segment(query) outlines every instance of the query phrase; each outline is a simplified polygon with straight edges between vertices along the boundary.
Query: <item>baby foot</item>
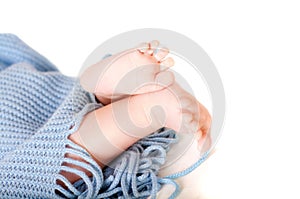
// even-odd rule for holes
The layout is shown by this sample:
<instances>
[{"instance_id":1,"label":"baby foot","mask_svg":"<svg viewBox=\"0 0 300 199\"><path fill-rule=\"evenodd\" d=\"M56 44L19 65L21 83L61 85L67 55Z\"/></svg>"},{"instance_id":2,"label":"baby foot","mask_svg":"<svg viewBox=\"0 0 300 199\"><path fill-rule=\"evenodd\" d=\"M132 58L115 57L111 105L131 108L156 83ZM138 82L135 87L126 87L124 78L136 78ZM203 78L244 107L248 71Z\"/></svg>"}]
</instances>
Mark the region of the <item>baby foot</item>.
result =
<instances>
[{"instance_id":1,"label":"baby foot","mask_svg":"<svg viewBox=\"0 0 300 199\"><path fill-rule=\"evenodd\" d=\"M156 92L148 93L142 95L138 98L132 98L132 101L129 103L129 110L134 110L137 104L141 104L145 111L145 115L148 120L148 125L154 125L153 129L157 129L163 127L167 127L172 129L178 132L185 133L197 133L198 142L199 146L203 146L204 142L209 136L209 132L211 121L211 117L209 113L205 107L201 104L190 94L183 89L176 83L175 83L170 86L161 90ZM134 117L141 117L137 115L129 115L136 122L139 118ZM132 107L130 107L131 103Z\"/></svg>"},{"instance_id":2,"label":"baby foot","mask_svg":"<svg viewBox=\"0 0 300 199\"><path fill-rule=\"evenodd\" d=\"M156 41L151 42L142 44L136 48L130 49L109 57L95 64L84 71L80 78L81 83L84 89L95 94L98 98L117 99L123 98L125 96L146 93L156 91L170 85L174 82L174 77L173 73L166 70L175 64L172 58L166 58L169 52L169 50L165 48L158 48L160 42Z\"/></svg>"},{"instance_id":3,"label":"baby foot","mask_svg":"<svg viewBox=\"0 0 300 199\"><path fill-rule=\"evenodd\" d=\"M133 123L141 129L141 127L150 126L152 132L162 127L167 127L179 132L178 136L180 141L171 147L167 154L166 161L162 168L160 169L159 176L164 177L179 172L183 171L189 168L201 158L203 154L211 149L211 137L209 131L211 123L211 117L207 109L190 94L183 89L176 83L171 86L159 91L136 96L130 97L128 103L129 117ZM132 134L134 128L127 128L133 137L138 137L138 135L144 138L143 130L137 130L135 135ZM180 179L180 184L186 184L187 181L191 182L191 177ZM161 197L157 198L170 198L168 197L164 197L166 193L161 193ZM144 109L144 114L138 114L138 111ZM195 172L193 172L190 176L194 176ZM146 131L151 133L151 130Z\"/></svg>"}]
</instances>

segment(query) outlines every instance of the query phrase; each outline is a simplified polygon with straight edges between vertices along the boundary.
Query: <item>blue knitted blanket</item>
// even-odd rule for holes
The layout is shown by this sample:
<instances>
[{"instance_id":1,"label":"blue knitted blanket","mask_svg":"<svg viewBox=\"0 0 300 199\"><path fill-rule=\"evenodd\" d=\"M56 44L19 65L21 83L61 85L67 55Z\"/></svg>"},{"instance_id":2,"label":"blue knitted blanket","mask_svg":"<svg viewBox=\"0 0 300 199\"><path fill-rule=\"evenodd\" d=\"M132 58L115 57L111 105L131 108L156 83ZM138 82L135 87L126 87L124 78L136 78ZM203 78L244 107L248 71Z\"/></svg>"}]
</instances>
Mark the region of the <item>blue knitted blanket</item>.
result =
<instances>
[{"instance_id":1,"label":"blue knitted blanket","mask_svg":"<svg viewBox=\"0 0 300 199\"><path fill-rule=\"evenodd\" d=\"M136 143L114 161L114 168L108 167L102 170L84 149L70 141L68 137L71 133L77 130L85 114L97 108L101 108L101 104L97 103L93 95L84 91L76 79L62 75L55 66L42 56L36 52L15 36L10 34L0 34L0 198L138 198L154 197L164 183L173 183L167 179L162 179L157 176L160 166L164 163L167 151L171 144L176 141L176 135L172 130L162 129ZM80 176L80 180L72 184L59 171L66 171ZM85 169L92 173L92 177L88 177L85 173L77 169L66 166L62 163L69 163ZM68 153L78 155L84 159L86 163L74 160L64 155ZM58 180L63 182L67 186L62 186L57 183Z\"/></svg>"}]
</instances>

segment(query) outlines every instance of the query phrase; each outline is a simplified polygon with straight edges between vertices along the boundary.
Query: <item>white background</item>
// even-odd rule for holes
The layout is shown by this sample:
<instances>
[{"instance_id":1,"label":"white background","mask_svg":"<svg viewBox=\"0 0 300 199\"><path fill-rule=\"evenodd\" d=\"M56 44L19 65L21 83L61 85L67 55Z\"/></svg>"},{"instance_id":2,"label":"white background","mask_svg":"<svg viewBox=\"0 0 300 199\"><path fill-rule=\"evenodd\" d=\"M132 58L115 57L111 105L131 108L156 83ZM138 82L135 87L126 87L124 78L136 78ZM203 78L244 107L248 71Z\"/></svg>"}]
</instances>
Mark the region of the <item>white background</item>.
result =
<instances>
[{"instance_id":1,"label":"white background","mask_svg":"<svg viewBox=\"0 0 300 199\"><path fill-rule=\"evenodd\" d=\"M227 114L222 137L218 144L216 153L204 164L205 170L202 180L203 184L202 188L206 198L300 198L299 188L300 170L300 138L299 124L300 100L299 90L300 84L300 7L296 1L164 1L59 1L55 3L51 1L13 1L1 2L0 23L0 32L10 32L17 35L35 49L48 58L66 74L76 76L84 60L99 44L117 34L134 29L151 27L174 30L187 36L200 44L213 60L223 80L226 94Z\"/></svg>"}]
</instances>

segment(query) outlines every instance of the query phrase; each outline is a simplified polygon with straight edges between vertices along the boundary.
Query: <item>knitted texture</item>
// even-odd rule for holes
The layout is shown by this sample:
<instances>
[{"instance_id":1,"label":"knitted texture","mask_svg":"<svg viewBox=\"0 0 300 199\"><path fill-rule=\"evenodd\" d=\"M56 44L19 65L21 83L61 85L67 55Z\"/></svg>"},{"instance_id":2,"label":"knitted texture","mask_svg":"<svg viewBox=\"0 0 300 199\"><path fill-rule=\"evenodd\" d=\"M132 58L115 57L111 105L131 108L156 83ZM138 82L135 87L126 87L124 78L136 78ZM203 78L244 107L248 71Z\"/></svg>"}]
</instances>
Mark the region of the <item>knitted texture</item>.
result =
<instances>
[{"instance_id":1,"label":"knitted texture","mask_svg":"<svg viewBox=\"0 0 300 199\"><path fill-rule=\"evenodd\" d=\"M10 34L0 34L0 198L139 198L154 198L161 186L166 183L171 183L177 186L171 179L162 179L157 176L160 167L165 161L167 149L176 141L176 136L173 130L162 129L139 141L131 147L113 162L114 167L107 167L103 171L85 150L68 139L69 135L77 130L85 114L102 106L96 102L94 95L84 91L76 78L67 77L61 74L53 64L33 50L15 36ZM72 184L59 172L66 171L80 176L80 180ZM88 178L84 172L64 165L63 163L69 163L87 169L93 176ZM87 162L82 162L66 157L66 153L78 155ZM63 182L65 186L57 185L58 180Z\"/></svg>"},{"instance_id":2,"label":"knitted texture","mask_svg":"<svg viewBox=\"0 0 300 199\"><path fill-rule=\"evenodd\" d=\"M155 198L157 193L163 184L171 184L175 186L175 191L169 198L175 198L179 192L179 187L174 180L191 172L207 158L207 153L197 162L185 170L163 178L158 177L159 170L166 160L166 153L173 143L177 142L177 137L173 130L163 128L140 140L128 149L111 163L110 167L105 167L102 171L87 151L69 140L68 136L78 129L84 116L89 112L103 106L97 102L94 95L83 90L80 85L78 79L62 75L52 63L36 52L15 36L10 34L0 34L0 199L21 198L118 198ZM80 177L78 181L72 184L60 173L62 171L72 173ZM81 170L66 166L64 162L88 170L92 177L88 176ZM81 157L85 162L78 161L70 158L65 154L73 154ZM62 182L64 186L58 185L58 181Z\"/></svg>"}]
</instances>

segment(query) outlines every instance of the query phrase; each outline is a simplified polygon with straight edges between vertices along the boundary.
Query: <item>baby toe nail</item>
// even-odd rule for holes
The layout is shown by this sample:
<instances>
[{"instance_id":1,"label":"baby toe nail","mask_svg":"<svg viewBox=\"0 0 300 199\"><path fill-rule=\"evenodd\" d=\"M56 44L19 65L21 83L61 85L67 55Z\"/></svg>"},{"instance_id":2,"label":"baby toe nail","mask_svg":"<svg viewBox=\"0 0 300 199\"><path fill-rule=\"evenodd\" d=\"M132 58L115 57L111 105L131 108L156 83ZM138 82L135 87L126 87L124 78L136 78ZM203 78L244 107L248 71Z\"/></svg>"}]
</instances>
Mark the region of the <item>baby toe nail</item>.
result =
<instances>
[{"instance_id":1,"label":"baby toe nail","mask_svg":"<svg viewBox=\"0 0 300 199\"><path fill-rule=\"evenodd\" d=\"M153 48L157 48L159 44L159 41L158 40L154 40L150 42L151 47Z\"/></svg>"},{"instance_id":2,"label":"baby toe nail","mask_svg":"<svg viewBox=\"0 0 300 199\"><path fill-rule=\"evenodd\" d=\"M173 58L169 57L168 58L162 61L161 64L165 66L165 67L169 67L173 66L175 62L174 62Z\"/></svg>"},{"instance_id":3,"label":"baby toe nail","mask_svg":"<svg viewBox=\"0 0 300 199\"><path fill-rule=\"evenodd\" d=\"M152 49L148 49L147 52L150 56L153 56L154 52L154 50Z\"/></svg>"},{"instance_id":4,"label":"baby toe nail","mask_svg":"<svg viewBox=\"0 0 300 199\"><path fill-rule=\"evenodd\" d=\"M182 116L184 122L189 123L191 122L193 118L192 114L188 113L184 113Z\"/></svg>"},{"instance_id":5,"label":"baby toe nail","mask_svg":"<svg viewBox=\"0 0 300 199\"><path fill-rule=\"evenodd\" d=\"M169 49L165 48L157 48L154 54L154 55L158 62L160 62L168 55L169 51Z\"/></svg>"},{"instance_id":6,"label":"baby toe nail","mask_svg":"<svg viewBox=\"0 0 300 199\"><path fill-rule=\"evenodd\" d=\"M191 104L191 100L188 98L183 98L180 100L181 104L182 107L186 107L190 105Z\"/></svg>"},{"instance_id":7,"label":"baby toe nail","mask_svg":"<svg viewBox=\"0 0 300 199\"><path fill-rule=\"evenodd\" d=\"M198 128L198 122L194 121L190 124L190 125L193 132L197 132Z\"/></svg>"},{"instance_id":8,"label":"baby toe nail","mask_svg":"<svg viewBox=\"0 0 300 199\"><path fill-rule=\"evenodd\" d=\"M139 46L137 48L138 51L142 53L145 53L146 52L148 48L148 44L144 42L144 43L139 44Z\"/></svg>"}]
</instances>

